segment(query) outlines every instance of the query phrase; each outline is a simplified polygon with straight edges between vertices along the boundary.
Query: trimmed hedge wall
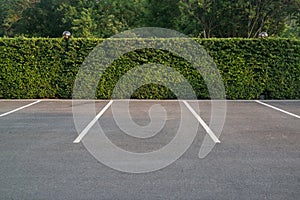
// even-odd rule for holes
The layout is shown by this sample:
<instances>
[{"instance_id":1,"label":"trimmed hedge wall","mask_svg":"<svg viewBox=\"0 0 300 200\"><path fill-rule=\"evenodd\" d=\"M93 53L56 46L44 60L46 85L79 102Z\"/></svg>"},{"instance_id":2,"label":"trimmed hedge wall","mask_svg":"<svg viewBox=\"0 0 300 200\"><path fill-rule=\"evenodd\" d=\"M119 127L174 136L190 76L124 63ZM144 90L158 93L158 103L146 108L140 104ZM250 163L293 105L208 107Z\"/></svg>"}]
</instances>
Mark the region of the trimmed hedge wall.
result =
<instances>
[{"instance_id":1,"label":"trimmed hedge wall","mask_svg":"<svg viewBox=\"0 0 300 200\"><path fill-rule=\"evenodd\" d=\"M268 99L300 99L300 41L287 39L235 39L194 39L206 49L215 62L224 82L227 99L258 99L262 94ZM101 43L104 39L71 39L68 50L66 48L66 42L62 39L36 38L27 39L23 38L0 38L0 98L14 99L19 98L72 98L72 91L75 78L85 58L97 44ZM116 83L126 72L135 66L150 63L158 63L170 66L178 71L187 78L193 87L199 99L206 99L210 98L207 88L200 74L184 59L162 50L142 49L126 54L118 59L107 69L99 82L96 97L103 99L110 98ZM176 98L172 91L162 86L154 84L142 86L130 98L164 99Z\"/></svg>"}]
</instances>

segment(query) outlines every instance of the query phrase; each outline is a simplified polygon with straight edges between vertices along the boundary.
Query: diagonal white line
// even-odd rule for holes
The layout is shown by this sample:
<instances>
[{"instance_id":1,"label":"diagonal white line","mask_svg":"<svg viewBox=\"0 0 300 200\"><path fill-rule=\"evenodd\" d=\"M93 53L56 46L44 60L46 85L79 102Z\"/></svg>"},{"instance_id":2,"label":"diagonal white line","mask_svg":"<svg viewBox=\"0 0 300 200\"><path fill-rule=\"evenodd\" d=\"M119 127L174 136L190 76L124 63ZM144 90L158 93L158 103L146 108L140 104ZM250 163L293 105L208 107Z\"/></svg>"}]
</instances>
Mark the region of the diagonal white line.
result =
<instances>
[{"instance_id":1,"label":"diagonal white line","mask_svg":"<svg viewBox=\"0 0 300 200\"><path fill-rule=\"evenodd\" d=\"M36 104L42 101L40 100L38 100L34 102L18 108L2 114L1 113L0 117L3 117L13 113L21 110Z\"/></svg>"},{"instance_id":2,"label":"diagonal white line","mask_svg":"<svg viewBox=\"0 0 300 200\"><path fill-rule=\"evenodd\" d=\"M269 107L273 109L284 113L297 118L300 119L300 116L289 112L278 108L274 106L264 103L258 100L254 101L262 105Z\"/></svg>"},{"instance_id":3,"label":"diagonal white line","mask_svg":"<svg viewBox=\"0 0 300 200\"><path fill-rule=\"evenodd\" d=\"M183 101L183 102L185 105L190 111L194 116L200 123L209 135L214 142L216 143L220 143L220 141L210 128L204 121L193 109L186 101Z\"/></svg>"},{"instance_id":4,"label":"diagonal white line","mask_svg":"<svg viewBox=\"0 0 300 200\"><path fill-rule=\"evenodd\" d=\"M79 135L73 142L74 143L80 143L83 138L88 132L97 121L104 113L110 106L113 102L113 100L110 100L110 101L96 116Z\"/></svg>"}]
</instances>

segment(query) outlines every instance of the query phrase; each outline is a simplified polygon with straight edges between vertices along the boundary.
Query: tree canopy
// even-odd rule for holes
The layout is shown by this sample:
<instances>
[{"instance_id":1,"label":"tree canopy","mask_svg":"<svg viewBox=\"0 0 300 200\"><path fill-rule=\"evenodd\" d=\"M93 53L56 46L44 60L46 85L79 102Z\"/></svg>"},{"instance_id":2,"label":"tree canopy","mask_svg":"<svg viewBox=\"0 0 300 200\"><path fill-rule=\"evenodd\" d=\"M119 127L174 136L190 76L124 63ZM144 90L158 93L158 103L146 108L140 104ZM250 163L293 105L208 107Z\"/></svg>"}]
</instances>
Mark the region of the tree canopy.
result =
<instances>
[{"instance_id":1,"label":"tree canopy","mask_svg":"<svg viewBox=\"0 0 300 200\"><path fill-rule=\"evenodd\" d=\"M140 27L160 27L173 29L193 37L202 37L206 38L215 37L241 37L248 38L257 37L261 31L267 31L269 35L281 37L295 37L300 38L300 0L221 0L120 0L95 0L91 1L87 0L0 0L0 36L13 37L22 35L29 37L60 37L64 30L70 30L75 37L109 37L122 31Z\"/></svg>"}]
</instances>

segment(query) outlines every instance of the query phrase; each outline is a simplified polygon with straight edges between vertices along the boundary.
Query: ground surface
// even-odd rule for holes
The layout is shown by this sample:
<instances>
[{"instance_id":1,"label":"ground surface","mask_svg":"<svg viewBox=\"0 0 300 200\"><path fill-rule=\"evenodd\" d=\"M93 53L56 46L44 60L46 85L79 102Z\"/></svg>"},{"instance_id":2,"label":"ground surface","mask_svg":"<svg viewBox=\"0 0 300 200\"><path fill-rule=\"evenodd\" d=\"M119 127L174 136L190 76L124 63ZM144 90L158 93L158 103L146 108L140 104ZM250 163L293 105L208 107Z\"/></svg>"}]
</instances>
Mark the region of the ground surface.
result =
<instances>
[{"instance_id":1,"label":"ground surface","mask_svg":"<svg viewBox=\"0 0 300 200\"><path fill-rule=\"evenodd\" d=\"M120 172L107 167L92 156L81 142L77 144L73 143L79 132L75 129L72 111L72 101L44 100L28 107L9 113L9 112L36 101L37 100L18 101L0 100L0 199L273 199L299 199L300 193L300 125L300 101L263 101L268 104L294 114L294 116L258 103L254 101L228 101L226 120L220 139L221 143L216 145L207 157L199 159L198 154L205 132L203 128L199 127L198 134L190 148L176 162L165 168L154 172L142 174L135 174ZM178 102L148 102L135 101L130 104L130 112L137 124L146 125L150 122L146 110L154 103L158 103L165 107L169 118L161 132L155 137L145 140L137 140L124 135L113 120L113 116L110 107L98 121L101 126L115 144L125 149L138 152L155 150L160 148L168 143L178 128L179 115ZM210 102L206 101L190 102L191 107L200 106L200 115L208 124L210 117ZM95 106L97 114L109 101L98 101ZM81 102L83 106L90 102ZM92 119L86 117L87 123Z\"/></svg>"}]
</instances>

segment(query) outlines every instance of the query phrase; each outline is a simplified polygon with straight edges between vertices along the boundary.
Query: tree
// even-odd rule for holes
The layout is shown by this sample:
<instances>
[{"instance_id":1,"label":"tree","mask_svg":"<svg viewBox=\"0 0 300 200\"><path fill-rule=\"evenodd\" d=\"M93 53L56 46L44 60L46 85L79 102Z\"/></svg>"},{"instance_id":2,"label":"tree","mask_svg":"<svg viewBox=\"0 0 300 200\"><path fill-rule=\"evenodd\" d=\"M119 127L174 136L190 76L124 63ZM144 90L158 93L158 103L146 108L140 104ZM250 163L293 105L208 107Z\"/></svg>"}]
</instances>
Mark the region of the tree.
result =
<instances>
[{"instance_id":1,"label":"tree","mask_svg":"<svg viewBox=\"0 0 300 200\"><path fill-rule=\"evenodd\" d=\"M282 34L281 37L296 38L300 39L300 12L295 12L297 13L292 13L288 18L287 22L285 26L285 29Z\"/></svg>"},{"instance_id":2,"label":"tree","mask_svg":"<svg viewBox=\"0 0 300 200\"><path fill-rule=\"evenodd\" d=\"M136 0L130 0L126 1L120 0L108 0L104 1L77 1L77 3L70 4L66 3L59 6L59 12L63 14L62 21L65 26L70 26L70 28L77 37L88 37L92 36L99 37L109 37L122 31L136 27L140 24L141 8L141 4Z\"/></svg>"},{"instance_id":3,"label":"tree","mask_svg":"<svg viewBox=\"0 0 300 200\"><path fill-rule=\"evenodd\" d=\"M1 5L2 5L0 10L1 12L0 16L1 20L1 27L3 34L7 36L12 36L13 34L13 30L15 22L16 23L23 18L23 12L27 9L35 6L35 4L39 3L39 0L0 0Z\"/></svg>"},{"instance_id":4,"label":"tree","mask_svg":"<svg viewBox=\"0 0 300 200\"><path fill-rule=\"evenodd\" d=\"M1 26L0 31L0 36L7 36L11 37L19 35L43 37L61 37L62 32L65 30L71 31L75 37L109 37L122 31L140 27L160 27L174 29L185 34L195 37L202 37L206 38L215 37L243 37L247 38L256 37L262 31L267 31L269 35L280 36L299 37L299 16L300 0L216 0L107 0L0 0L0 22Z\"/></svg>"},{"instance_id":5,"label":"tree","mask_svg":"<svg viewBox=\"0 0 300 200\"><path fill-rule=\"evenodd\" d=\"M177 26L176 26L179 14L180 16L179 4L179 0L147 0L144 2L146 10L144 20L144 25L150 27L160 27L172 29L176 29Z\"/></svg>"},{"instance_id":6,"label":"tree","mask_svg":"<svg viewBox=\"0 0 300 200\"><path fill-rule=\"evenodd\" d=\"M291 15L293 15L299 11L300 5L300 0L252 0L248 5L247 13L248 15L248 23L247 27L248 33L247 37L256 37L260 31L265 30L269 32L274 35L280 35L284 30L287 18Z\"/></svg>"},{"instance_id":7,"label":"tree","mask_svg":"<svg viewBox=\"0 0 300 200\"><path fill-rule=\"evenodd\" d=\"M97 5L97 9L94 10L94 18L97 25L96 35L102 37L109 37L120 32L134 28L139 27L145 26L143 22L144 22L142 18L145 12L143 1L145 0L126 0L128 1L120 0L108 0L104 2L99 2Z\"/></svg>"},{"instance_id":8,"label":"tree","mask_svg":"<svg viewBox=\"0 0 300 200\"><path fill-rule=\"evenodd\" d=\"M181 14L188 13L195 19L197 24L201 26L202 30L202 36L205 37L257 37L258 33L264 30L269 32L273 35L279 35L283 32L287 18L290 14L299 12L300 5L298 0L251 0L247 1L237 0L225 0L221 1L215 0L181 0Z\"/></svg>"}]
</instances>

